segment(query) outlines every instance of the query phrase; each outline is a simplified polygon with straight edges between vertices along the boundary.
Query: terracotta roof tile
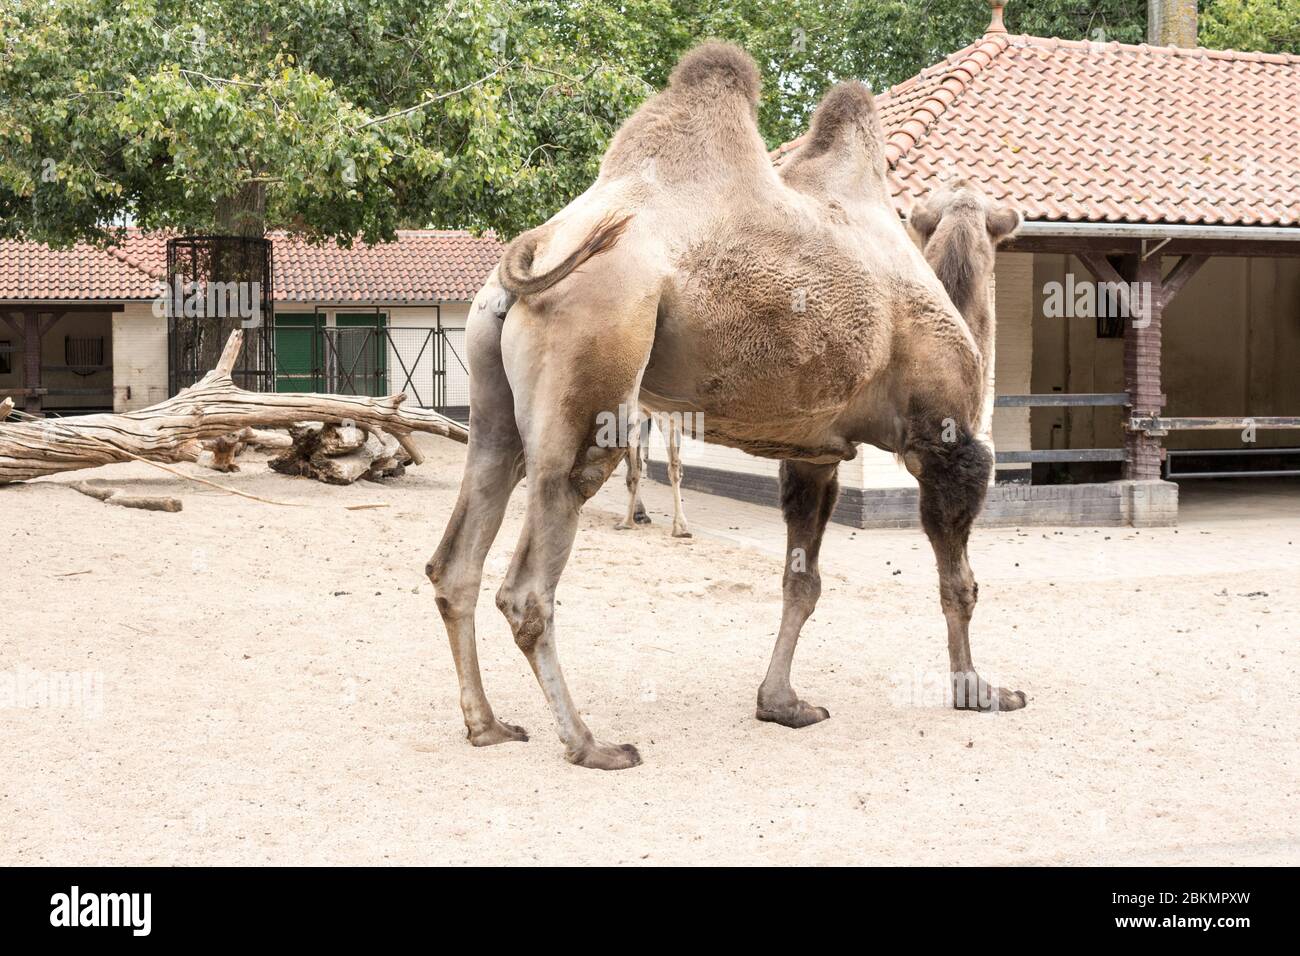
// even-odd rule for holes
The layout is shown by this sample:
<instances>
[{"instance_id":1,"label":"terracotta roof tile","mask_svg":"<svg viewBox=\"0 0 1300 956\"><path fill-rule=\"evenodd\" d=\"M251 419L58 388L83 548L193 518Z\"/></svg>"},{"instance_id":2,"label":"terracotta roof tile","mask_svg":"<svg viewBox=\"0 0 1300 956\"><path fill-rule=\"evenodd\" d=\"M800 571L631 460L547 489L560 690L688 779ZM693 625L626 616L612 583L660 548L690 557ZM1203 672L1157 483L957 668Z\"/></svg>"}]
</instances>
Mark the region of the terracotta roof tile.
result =
<instances>
[{"instance_id":1,"label":"terracotta roof tile","mask_svg":"<svg viewBox=\"0 0 1300 956\"><path fill-rule=\"evenodd\" d=\"M1019 206L1027 219L1148 223L1300 225L1300 56L1075 41L992 33L876 98L885 134L891 191L902 214L944 179L966 176L981 183L991 193ZM802 143L803 136L772 151L777 164Z\"/></svg>"},{"instance_id":2,"label":"terracotta roof tile","mask_svg":"<svg viewBox=\"0 0 1300 956\"><path fill-rule=\"evenodd\" d=\"M461 231L399 231L397 242L343 249L333 245L313 246L299 238L273 233L275 300L287 302L419 302L471 300L501 256L501 246L493 236L475 237ZM131 232L116 246L100 249L83 243L62 251L32 242L0 241L0 300L134 300L154 298L166 273L166 235Z\"/></svg>"}]
</instances>

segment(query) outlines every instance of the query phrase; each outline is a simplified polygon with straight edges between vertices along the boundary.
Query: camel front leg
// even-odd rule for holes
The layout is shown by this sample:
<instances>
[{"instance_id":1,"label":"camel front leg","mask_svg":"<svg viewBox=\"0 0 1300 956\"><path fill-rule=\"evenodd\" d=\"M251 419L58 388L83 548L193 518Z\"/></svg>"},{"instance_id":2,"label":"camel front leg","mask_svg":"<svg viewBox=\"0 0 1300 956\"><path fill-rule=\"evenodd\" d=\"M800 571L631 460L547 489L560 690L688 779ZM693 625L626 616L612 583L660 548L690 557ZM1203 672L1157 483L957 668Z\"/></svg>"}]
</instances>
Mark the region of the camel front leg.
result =
<instances>
[{"instance_id":1,"label":"camel front leg","mask_svg":"<svg viewBox=\"0 0 1300 956\"><path fill-rule=\"evenodd\" d=\"M920 483L920 519L934 551L939 574L941 606L946 620L954 708L989 712L1017 710L1027 705L1024 693L990 685L975 670L969 645L969 625L978 596L978 587L968 561L967 548L970 530L985 498L993 458L982 442L967 431L953 441L919 439L907 455L908 466Z\"/></svg>"},{"instance_id":2,"label":"camel front leg","mask_svg":"<svg viewBox=\"0 0 1300 956\"><path fill-rule=\"evenodd\" d=\"M667 469L674 500L674 510L672 536L682 538L692 537L685 518L681 494L681 482L682 474L680 448L681 442L681 428L679 418L676 414L668 416L669 425L666 437L668 464Z\"/></svg>"},{"instance_id":3,"label":"camel front leg","mask_svg":"<svg viewBox=\"0 0 1300 956\"><path fill-rule=\"evenodd\" d=\"M783 578L783 608L779 633L767 674L758 691L756 718L798 728L828 719L827 708L814 706L800 699L791 686L790 669L801 628L811 615L820 596L819 553L824 532L838 494L837 468L836 464L818 465L787 461L781 464L780 474L782 510L787 524L787 545Z\"/></svg>"}]
</instances>

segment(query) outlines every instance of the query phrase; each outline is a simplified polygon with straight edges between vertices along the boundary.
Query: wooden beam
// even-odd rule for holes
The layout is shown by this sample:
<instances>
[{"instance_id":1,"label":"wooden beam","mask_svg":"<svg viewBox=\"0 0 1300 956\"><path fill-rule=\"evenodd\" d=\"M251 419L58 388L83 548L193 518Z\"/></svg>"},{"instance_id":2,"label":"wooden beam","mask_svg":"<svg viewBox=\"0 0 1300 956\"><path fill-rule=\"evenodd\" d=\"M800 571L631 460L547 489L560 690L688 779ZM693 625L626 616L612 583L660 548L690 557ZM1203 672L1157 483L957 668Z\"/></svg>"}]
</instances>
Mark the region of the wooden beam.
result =
<instances>
[{"instance_id":1,"label":"wooden beam","mask_svg":"<svg viewBox=\"0 0 1300 956\"><path fill-rule=\"evenodd\" d=\"M996 464L1093 462L1124 461L1126 457L1125 449L1074 449L1047 449L1016 451L995 451Z\"/></svg>"},{"instance_id":2,"label":"wooden beam","mask_svg":"<svg viewBox=\"0 0 1300 956\"><path fill-rule=\"evenodd\" d=\"M1130 418L1128 428L1156 433L1178 430L1224 430L1243 431L1249 428L1264 429L1300 429L1300 417L1285 416L1235 417L1175 417L1144 416Z\"/></svg>"},{"instance_id":3,"label":"wooden beam","mask_svg":"<svg viewBox=\"0 0 1300 956\"><path fill-rule=\"evenodd\" d=\"M73 313L116 313L124 311L124 304L120 302L93 303L87 302L52 302L32 301L17 302L11 300L0 303L0 310L7 310L17 314L33 309L46 313L52 312Z\"/></svg>"},{"instance_id":4,"label":"wooden beam","mask_svg":"<svg viewBox=\"0 0 1300 956\"><path fill-rule=\"evenodd\" d=\"M0 312L0 317L11 329L16 337L21 341L23 334L23 330L15 316L7 312Z\"/></svg>"},{"instance_id":5,"label":"wooden beam","mask_svg":"<svg viewBox=\"0 0 1300 956\"><path fill-rule=\"evenodd\" d=\"M1082 252L1075 255L1087 267L1095 279L1100 282L1128 285L1120 274L1105 256L1093 253Z\"/></svg>"},{"instance_id":6,"label":"wooden beam","mask_svg":"<svg viewBox=\"0 0 1300 956\"><path fill-rule=\"evenodd\" d=\"M1167 307L1189 279L1194 275L1208 259L1208 255L1185 255L1177 263L1168 275L1163 278L1163 284L1161 304L1162 308Z\"/></svg>"},{"instance_id":7,"label":"wooden beam","mask_svg":"<svg viewBox=\"0 0 1300 956\"><path fill-rule=\"evenodd\" d=\"M66 312L61 311L49 314L41 321L40 332L42 337L52 329L64 316Z\"/></svg>"},{"instance_id":8,"label":"wooden beam","mask_svg":"<svg viewBox=\"0 0 1300 956\"><path fill-rule=\"evenodd\" d=\"M1100 255L1142 255L1141 238L1062 236L1031 236L1019 235L999 245L999 252L1025 252L1078 255L1081 251ZM1211 256L1289 258L1300 257L1300 241L1173 239L1159 250L1160 256L1170 257L1194 254Z\"/></svg>"},{"instance_id":9,"label":"wooden beam","mask_svg":"<svg viewBox=\"0 0 1300 956\"><path fill-rule=\"evenodd\" d=\"M1020 395L999 395L995 397L995 407L1079 407L1122 406L1128 404L1128 395L1124 392L1117 393L1055 393Z\"/></svg>"}]
</instances>

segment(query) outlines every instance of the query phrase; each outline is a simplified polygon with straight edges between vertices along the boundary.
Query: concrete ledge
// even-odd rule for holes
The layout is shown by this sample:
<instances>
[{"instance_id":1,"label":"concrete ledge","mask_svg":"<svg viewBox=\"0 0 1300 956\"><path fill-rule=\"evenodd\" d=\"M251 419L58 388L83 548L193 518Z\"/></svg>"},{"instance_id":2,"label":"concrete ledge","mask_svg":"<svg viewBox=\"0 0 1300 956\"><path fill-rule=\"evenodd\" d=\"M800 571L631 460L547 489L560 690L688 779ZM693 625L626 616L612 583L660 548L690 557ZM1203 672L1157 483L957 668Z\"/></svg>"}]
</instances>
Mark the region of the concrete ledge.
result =
<instances>
[{"instance_id":1,"label":"concrete ledge","mask_svg":"<svg viewBox=\"0 0 1300 956\"><path fill-rule=\"evenodd\" d=\"M992 485L976 524L989 527L1065 525L1103 527L1123 526L1146 527L1169 526L1177 524L1178 488L1173 482L1155 481L1123 481L1070 485L1033 485L1016 482ZM917 489L913 488L843 488L830 520L859 528L910 528L919 526ZM746 474L698 466L684 468L682 487L775 507L779 506L779 489L776 477ZM648 477L665 484L667 480L666 464L651 460Z\"/></svg>"}]
</instances>

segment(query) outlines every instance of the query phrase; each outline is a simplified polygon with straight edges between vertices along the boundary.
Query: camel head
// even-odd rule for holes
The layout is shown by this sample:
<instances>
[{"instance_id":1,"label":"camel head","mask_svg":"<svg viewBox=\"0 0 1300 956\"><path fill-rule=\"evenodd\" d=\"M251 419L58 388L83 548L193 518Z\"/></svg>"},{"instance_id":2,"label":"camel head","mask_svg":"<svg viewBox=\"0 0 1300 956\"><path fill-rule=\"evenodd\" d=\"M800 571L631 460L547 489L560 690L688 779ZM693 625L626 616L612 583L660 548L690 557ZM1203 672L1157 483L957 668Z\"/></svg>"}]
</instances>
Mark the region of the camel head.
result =
<instances>
[{"instance_id":1,"label":"camel head","mask_svg":"<svg viewBox=\"0 0 1300 956\"><path fill-rule=\"evenodd\" d=\"M921 239L923 253L945 287L955 306L965 315L972 303L972 297L993 273L997 245L1015 233L1023 220L1019 211L1009 206L998 206L976 186L965 180L960 180L935 192L917 205L909 218L909 224Z\"/></svg>"}]
</instances>

